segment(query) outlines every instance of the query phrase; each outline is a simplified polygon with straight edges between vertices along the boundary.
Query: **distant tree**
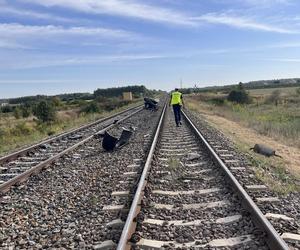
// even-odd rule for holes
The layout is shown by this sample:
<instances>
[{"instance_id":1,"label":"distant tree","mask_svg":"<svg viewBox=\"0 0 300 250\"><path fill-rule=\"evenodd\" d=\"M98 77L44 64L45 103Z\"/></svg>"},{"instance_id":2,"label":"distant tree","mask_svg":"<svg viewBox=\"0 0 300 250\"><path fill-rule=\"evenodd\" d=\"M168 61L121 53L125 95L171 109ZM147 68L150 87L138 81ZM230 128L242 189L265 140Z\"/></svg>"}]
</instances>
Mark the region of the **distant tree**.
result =
<instances>
[{"instance_id":1,"label":"distant tree","mask_svg":"<svg viewBox=\"0 0 300 250\"><path fill-rule=\"evenodd\" d=\"M39 102L34 111L34 115L37 116L37 117L40 121L45 122L55 121L56 117L56 111L54 105L53 106L52 102L46 101L42 101L40 102Z\"/></svg>"},{"instance_id":2,"label":"distant tree","mask_svg":"<svg viewBox=\"0 0 300 250\"><path fill-rule=\"evenodd\" d=\"M47 98L47 96L38 95L36 96L31 96L16 98L9 99L9 103L12 104L17 104L32 103L36 103L42 100L46 100Z\"/></svg>"},{"instance_id":3,"label":"distant tree","mask_svg":"<svg viewBox=\"0 0 300 250\"><path fill-rule=\"evenodd\" d=\"M238 86L238 90L244 90L245 89L243 83L241 82L239 82Z\"/></svg>"},{"instance_id":4,"label":"distant tree","mask_svg":"<svg viewBox=\"0 0 300 250\"><path fill-rule=\"evenodd\" d=\"M4 113L8 113L13 112L13 108L11 106L7 105L5 107L4 105L1 109L1 112Z\"/></svg>"},{"instance_id":5,"label":"distant tree","mask_svg":"<svg viewBox=\"0 0 300 250\"><path fill-rule=\"evenodd\" d=\"M90 103L81 109L81 112L90 113L96 113L100 111L99 105L95 102L92 102Z\"/></svg>"},{"instance_id":6,"label":"distant tree","mask_svg":"<svg viewBox=\"0 0 300 250\"><path fill-rule=\"evenodd\" d=\"M133 95L139 97L142 93L142 95L146 95L150 92L146 89L146 87L142 85L141 86L135 85L134 86L130 86L113 88L102 89L98 89L95 91L94 92L94 97L98 99L97 100L102 97L110 98L111 97L121 97L123 92L132 92Z\"/></svg>"},{"instance_id":7,"label":"distant tree","mask_svg":"<svg viewBox=\"0 0 300 250\"><path fill-rule=\"evenodd\" d=\"M229 101L238 103L242 104L249 103L251 99L250 99L249 95L245 90L243 84L242 85L241 81L235 89L231 90L227 98Z\"/></svg>"},{"instance_id":8,"label":"distant tree","mask_svg":"<svg viewBox=\"0 0 300 250\"><path fill-rule=\"evenodd\" d=\"M16 108L15 106L13 113L14 113L14 117L17 119L20 119L22 115L22 113L21 108L17 106Z\"/></svg>"},{"instance_id":9,"label":"distant tree","mask_svg":"<svg viewBox=\"0 0 300 250\"><path fill-rule=\"evenodd\" d=\"M279 100L280 102L281 92L281 91L277 89L278 90L274 90L270 95L271 96L268 96L265 102L268 103L274 103L277 107Z\"/></svg>"},{"instance_id":10,"label":"distant tree","mask_svg":"<svg viewBox=\"0 0 300 250\"><path fill-rule=\"evenodd\" d=\"M51 98L52 104L56 107L60 107L62 104L61 99L59 97L55 96Z\"/></svg>"},{"instance_id":11,"label":"distant tree","mask_svg":"<svg viewBox=\"0 0 300 250\"><path fill-rule=\"evenodd\" d=\"M22 104L21 109L22 117L26 118L30 116L32 112L32 109L31 105L27 104L23 105Z\"/></svg>"}]
</instances>

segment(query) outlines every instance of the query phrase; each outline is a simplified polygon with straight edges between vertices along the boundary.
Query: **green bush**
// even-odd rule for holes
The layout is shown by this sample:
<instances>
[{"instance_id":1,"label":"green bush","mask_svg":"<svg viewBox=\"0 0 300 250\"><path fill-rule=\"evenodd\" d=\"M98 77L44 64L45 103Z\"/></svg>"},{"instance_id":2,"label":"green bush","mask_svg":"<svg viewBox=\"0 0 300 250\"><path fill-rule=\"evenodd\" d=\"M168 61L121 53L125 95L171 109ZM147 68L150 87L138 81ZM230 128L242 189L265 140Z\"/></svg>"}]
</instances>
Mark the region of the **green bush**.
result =
<instances>
[{"instance_id":1,"label":"green bush","mask_svg":"<svg viewBox=\"0 0 300 250\"><path fill-rule=\"evenodd\" d=\"M250 103L251 101L249 94L248 94L244 88L243 84L240 82L236 88L230 91L229 96L228 94L227 100L233 102L237 103L242 104Z\"/></svg>"},{"instance_id":2,"label":"green bush","mask_svg":"<svg viewBox=\"0 0 300 250\"><path fill-rule=\"evenodd\" d=\"M100 111L99 105L95 102L92 102L82 108L81 111L81 112L88 113L96 113Z\"/></svg>"},{"instance_id":3,"label":"green bush","mask_svg":"<svg viewBox=\"0 0 300 250\"><path fill-rule=\"evenodd\" d=\"M47 135L50 136L54 135L56 132L54 129L51 129L47 131Z\"/></svg>"},{"instance_id":4,"label":"green bush","mask_svg":"<svg viewBox=\"0 0 300 250\"><path fill-rule=\"evenodd\" d=\"M131 102L129 101L122 101L116 98L111 98L108 102L104 103L103 106L104 110L108 111L112 111L113 110L129 104Z\"/></svg>"},{"instance_id":5,"label":"green bush","mask_svg":"<svg viewBox=\"0 0 300 250\"><path fill-rule=\"evenodd\" d=\"M5 136L7 135L7 131L3 128L0 128L0 139L1 139Z\"/></svg>"},{"instance_id":6,"label":"green bush","mask_svg":"<svg viewBox=\"0 0 300 250\"><path fill-rule=\"evenodd\" d=\"M44 122L48 122L55 121L56 119L56 111L54 105L53 106L52 102L44 101L40 101L42 102L39 102L34 111L34 115L41 121Z\"/></svg>"},{"instance_id":7,"label":"green bush","mask_svg":"<svg viewBox=\"0 0 300 250\"><path fill-rule=\"evenodd\" d=\"M59 107L62 106L62 103L60 98L56 96L52 97L51 101L52 103L55 107Z\"/></svg>"},{"instance_id":8,"label":"green bush","mask_svg":"<svg viewBox=\"0 0 300 250\"><path fill-rule=\"evenodd\" d=\"M1 110L2 113L8 113L13 112L13 108L11 106L7 105L1 108Z\"/></svg>"},{"instance_id":9,"label":"green bush","mask_svg":"<svg viewBox=\"0 0 300 250\"><path fill-rule=\"evenodd\" d=\"M25 118L29 117L31 115L32 111L30 106L28 105L22 105L21 108L22 117Z\"/></svg>"},{"instance_id":10,"label":"green bush","mask_svg":"<svg viewBox=\"0 0 300 250\"><path fill-rule=\"evenodd\" d=\"M32 131L32 129L24 122L20 122L22 123L18 123L15 127L10 130L10 133L15 136L20 136L29 135Z\"/></svg>"},{"instance_id":11,"label":"green bush","mask_svg":"<svg viewBox=\"0 0 300 250\"><path fill-rule=\"evenodd\" d=\"M16 119L20 119L22 115L22 111L21 111L20 107L15 107L13 114L14 112L14 116Z\"/></svg>"},{"instance_id":12,"label":"green bush","mask_svg":"<svg viewBox=\"0 0 300 250\"><path fill-rule=\"evenodd\" d=\"M222 97L215 97L211 99L210 102L215 105L220 106L221 106L225 104L225 99Z\"/></svg>"},{"instance_id":13,"label":"green bush","mask_svg":"<svg viewBox=\"0 0 300 250\"><path fill-rule=\"evenodd\" d=\"M239 103L241 104L245 104L250 102L250 99L248 93L244 90L232 90L229 94L227 98L228 100L229 101Z\"/></svg>"},{"instance_id":14,"label":"green bush","mask_svg":"<svg viewBox=\"0 0 300 250\"><path fill-rule=\"evenodd\" d=\"M277 106L279 101L280 101L281 95L281 91L277 89L278 90L275 90L266 98L265 103L275 103Z\"/></svg>"}]
</instances>

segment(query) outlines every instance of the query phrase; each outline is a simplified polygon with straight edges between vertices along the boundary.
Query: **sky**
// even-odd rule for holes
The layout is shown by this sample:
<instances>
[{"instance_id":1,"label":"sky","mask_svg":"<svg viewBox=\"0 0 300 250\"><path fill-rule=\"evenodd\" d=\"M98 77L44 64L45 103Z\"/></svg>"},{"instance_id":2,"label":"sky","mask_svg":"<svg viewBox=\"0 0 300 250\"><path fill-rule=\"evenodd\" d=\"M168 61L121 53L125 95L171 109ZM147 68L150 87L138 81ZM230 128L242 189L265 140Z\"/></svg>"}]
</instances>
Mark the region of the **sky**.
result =
<instances>
[{"instance_id":1,"label":"sky","mask_svg":"<svg viewBox=\"0 0 300 250\"><path fill-rule=\"evenodd\" d=\"M114 87L135 84L144 84L147 88L169 90L179 86L182 80L182 87L221 85L264 79L271 79L299 77L300 70L300 0L295 0L0 0L0 98L6 98L29 95L44 94L52 95L61 93L84 92L92 92L98 88Z\"/></svg>"}]
</instances>

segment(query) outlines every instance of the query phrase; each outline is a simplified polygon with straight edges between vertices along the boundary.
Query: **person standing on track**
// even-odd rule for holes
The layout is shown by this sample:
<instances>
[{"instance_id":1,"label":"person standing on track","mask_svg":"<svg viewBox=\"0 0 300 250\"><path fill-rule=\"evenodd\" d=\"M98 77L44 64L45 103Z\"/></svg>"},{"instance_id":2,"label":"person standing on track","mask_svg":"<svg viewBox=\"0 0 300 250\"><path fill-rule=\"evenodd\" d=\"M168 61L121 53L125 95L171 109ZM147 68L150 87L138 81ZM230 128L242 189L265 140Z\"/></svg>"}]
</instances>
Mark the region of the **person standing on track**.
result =
<instances>
[{"instance_id":1,"label":"person standing on track","mask_svg":"<svg viewBox=\"0 0 300 250\"><path fill-rule=\"evenodd\" d=\"M172 105L174 113L176 125L178 128L180 124L181 126L181 108L183 105L184 104L183 101L182 93L180 93L178 88L175 88L175 91L172 92L171 95L169 106Z\"/></svg>"}]
</instances>

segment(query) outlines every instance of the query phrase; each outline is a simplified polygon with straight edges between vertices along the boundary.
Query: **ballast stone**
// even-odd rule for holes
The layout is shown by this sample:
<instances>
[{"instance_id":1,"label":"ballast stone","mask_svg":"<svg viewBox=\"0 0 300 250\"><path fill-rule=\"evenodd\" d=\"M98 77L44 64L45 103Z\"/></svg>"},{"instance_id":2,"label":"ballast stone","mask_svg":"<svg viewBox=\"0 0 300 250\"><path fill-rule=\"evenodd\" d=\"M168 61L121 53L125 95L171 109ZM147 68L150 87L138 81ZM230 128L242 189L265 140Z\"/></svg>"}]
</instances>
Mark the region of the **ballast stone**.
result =
<instances>
[{"instance_id":1,"label":"ballast stone","mask_svg":"<svg viewBox=\"0 0 300 250\"><path fill-rule=\"evenodd\" d=\"M116 247L117 246L116 243L115 244L112 240L108 240L101 243L102 244L94 245L93 248L95 250L108 250Z\"/></svg>"}]
</instances>

